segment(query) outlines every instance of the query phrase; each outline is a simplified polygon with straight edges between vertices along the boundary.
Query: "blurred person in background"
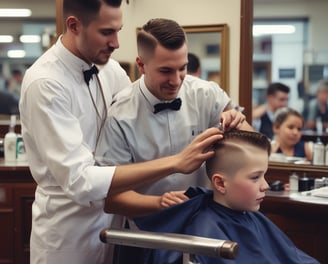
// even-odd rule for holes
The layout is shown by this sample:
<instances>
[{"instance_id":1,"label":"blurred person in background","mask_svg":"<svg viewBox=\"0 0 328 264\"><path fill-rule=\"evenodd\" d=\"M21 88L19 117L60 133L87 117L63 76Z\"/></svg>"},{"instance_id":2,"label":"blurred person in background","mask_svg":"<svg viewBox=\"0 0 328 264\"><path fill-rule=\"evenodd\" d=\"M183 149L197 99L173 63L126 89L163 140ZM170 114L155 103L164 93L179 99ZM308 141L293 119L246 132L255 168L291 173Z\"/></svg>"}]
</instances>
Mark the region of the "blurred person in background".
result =
<instances>
[{"instance_id":1,"label":"blurred person in background","mask_svg":"<svg viewBox=\"0 0 328 264\"><path fill-rule=\"evenodd\" d=\"M307 113L306 118L305 128L313 130L319 130L316 126L317 121L322 122L323 128L325 131L328 127L328 80L321 80L318 85L317 93L316 94L316 98L311 99L308 105L308 109Z\"/></svg>"},{"instance_id":2,"label":"blurred person in background","mask_svg":"<svg viewBox=\"0 0 328 264\"><path fill-rule=\"evenodd\" d=\"M272 153L281 153L285 155L285 156L306 158L307 162L312 160L312 151L309 143L302 141L301 138L302 134L301 134L304 123L303 116L297 111L293 109L288 107L284 107L277 110L275 116L273 126L274 138L271 142L272 150L271 148Z\"/></svg>"},{"instance_id":3,"label":"blurred person in background","mask_svg":"<svg viewBox=\"0 0 328 264\"><path fill-rule=\"evenodd\" d=\"M252 114L252 124L254 129L266 135L269 139L273 139L273 132L272 128L274 116L275 113L279 108L286 107L288 104L290 88L282 83L276 82L270 84L267 89L266 98L266 103L258 106L253 109Z\"/></svg>"}]
</instances>

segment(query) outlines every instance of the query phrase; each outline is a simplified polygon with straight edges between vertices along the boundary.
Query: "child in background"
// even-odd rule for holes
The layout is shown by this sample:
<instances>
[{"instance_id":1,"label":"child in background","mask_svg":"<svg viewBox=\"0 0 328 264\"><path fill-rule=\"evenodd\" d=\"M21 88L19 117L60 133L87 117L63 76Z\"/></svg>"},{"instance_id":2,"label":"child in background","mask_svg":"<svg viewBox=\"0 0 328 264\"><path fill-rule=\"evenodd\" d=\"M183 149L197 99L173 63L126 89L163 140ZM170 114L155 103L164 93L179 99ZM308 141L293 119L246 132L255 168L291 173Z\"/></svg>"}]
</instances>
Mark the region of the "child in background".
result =
<instances>
[{"instance_id":1,"label":"child in background","mask_svg":"<svg viewBox=\"0 0 328 264\"><path fill-rule=\"evenodd\" d=\"M298 249L285 234L258 210L265 196L265 192L269 187L264 177L268 167L268 159L270 152L270 143L265 135L255 132L230 130L224 133L223 139L217 142L214 147L215 151L215 156L206 162L207 173L212 183L213 191L200 188L190 188L186 193L191 199L185 202L149 216L134 220L140 229L155 232L171 232L224 240L229 240L238 243L239 249L237 257L233 260L221 258L214 258L200 255L194 256L195 263L208 264L217 264L221 263L228 264L287 264L318 264L319 262ZM162 250L150 250L145 253L144 263L169 264L175 264L182 263L182 253Z\"/></svg>"},{"instance_id":2,"label":"child in background","mask_svg":"<svg viewBox=\"0 0 328 264\"><path fill-rule=\"evenodd\" d=\"M281 153L289 157L299 157L306 158L307 162L312 160L312 151L309 143L305 142L301 140L301 132L304 125L304 121L302 115L297 111L289 107L285 107L280 109L276 112L273 125L274 137L273 141L271 143L272 149L272 153Z\"/></svg>"}]
</instances>

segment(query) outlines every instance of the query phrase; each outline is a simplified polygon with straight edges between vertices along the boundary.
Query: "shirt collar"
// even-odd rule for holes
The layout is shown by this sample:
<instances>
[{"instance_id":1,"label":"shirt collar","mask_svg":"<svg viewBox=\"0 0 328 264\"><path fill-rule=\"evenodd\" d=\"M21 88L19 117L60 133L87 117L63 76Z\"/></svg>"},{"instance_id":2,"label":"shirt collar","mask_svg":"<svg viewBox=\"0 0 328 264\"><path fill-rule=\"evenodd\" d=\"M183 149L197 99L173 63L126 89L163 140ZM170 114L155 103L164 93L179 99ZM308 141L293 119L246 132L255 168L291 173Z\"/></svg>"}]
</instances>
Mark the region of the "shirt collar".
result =
<instances>
[{"instance_id":1,"label":"shirt collar","mask_svg":"<svg viewBox=\"0 0 328 264\"><path fill-rule=\"evenodd\" d=\"M139 82L139 86L142 93L145 97L148 102L153 106L158 103L166 102L170 102L174 100L168 101L162 101L160 100L152 94L146 86L144 78L144 75L142 75Z\"/></svg>"},{"instance_id":2,"label":"shirt collar","mask_svg":"<svg viewBox=\"0 0 328 264\"><path fill-rule=\"evenodd\" d=\"M268 109L267 112L267 114L270 120L273 121L274 119L274 117L275 113Z\"/></svg>"},{"instance_id":3,"label":"shirt collar","mask_svg":"<svg viewBox=\"0 0 328 264\"><path fill-rule=\"evenodd\" d=\"M145 84L144 77L144 75L142 75L139 82L140 89L142 93L146 99L150 104L152 106L153 106L158 103L161 102L158 98L153 95L148 89Z\"/></svg>"},{"instance_id":4,"label":"shirt collar","mask_svg":"<svg viewBox=\"0 0 328 264\"><path fill-rule=\"evenodd\" d=\"M60 36L55 44L56 48L56 52L59 58L65 65L69 70L72 75L76 77L76 79L82 79L80 80L84 82L83 71L90 69L90 65L75 55L64 46L61 40L62 36Z\"/></svg>"}]
</instances>

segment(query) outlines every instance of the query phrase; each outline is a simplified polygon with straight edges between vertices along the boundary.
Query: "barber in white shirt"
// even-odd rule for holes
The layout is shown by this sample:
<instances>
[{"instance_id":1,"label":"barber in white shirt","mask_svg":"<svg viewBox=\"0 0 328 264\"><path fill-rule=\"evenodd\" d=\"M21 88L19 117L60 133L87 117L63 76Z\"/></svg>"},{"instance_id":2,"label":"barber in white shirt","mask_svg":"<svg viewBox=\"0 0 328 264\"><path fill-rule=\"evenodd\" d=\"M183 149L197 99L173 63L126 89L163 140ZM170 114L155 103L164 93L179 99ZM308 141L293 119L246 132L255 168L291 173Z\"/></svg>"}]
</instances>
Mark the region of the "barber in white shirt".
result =
<instances>
[{"instance_id":1,"label":"barber in white shirt","mask_svg":"<svg viewBox=\"0 0 328 264\"><path fill-rule=\"evenodd\" d=\"M20 106L23 139L25 143L31 172L37 184L34 202L32 208L31 255L30 263L77 263L81 264L100 263L109 263L107 245L99 241L99 232L110 224L111 216L103 213L105 202L110 205L109 195L139 186L141 182L158 179L174 172L189 172L197 168L204 160L213 155L212 151L203 153L208 146L222 137L217 129L207 130L183 151L171 157L145 163L114 167L100 167L95 165L94 151L109 107L117 92L129 84L129 80L122 68L114 61L109 59L112 53L119 45L117 36L122 26L121 0L63 0L63 12L65 31L55 44L36 61L26 73L23 81ZM106 66L100 72L102 85L97 76L97 69L90 67L94 64ZM91 68L95 70L95 74L82 74Z\"/></svg>"}]
</instances>

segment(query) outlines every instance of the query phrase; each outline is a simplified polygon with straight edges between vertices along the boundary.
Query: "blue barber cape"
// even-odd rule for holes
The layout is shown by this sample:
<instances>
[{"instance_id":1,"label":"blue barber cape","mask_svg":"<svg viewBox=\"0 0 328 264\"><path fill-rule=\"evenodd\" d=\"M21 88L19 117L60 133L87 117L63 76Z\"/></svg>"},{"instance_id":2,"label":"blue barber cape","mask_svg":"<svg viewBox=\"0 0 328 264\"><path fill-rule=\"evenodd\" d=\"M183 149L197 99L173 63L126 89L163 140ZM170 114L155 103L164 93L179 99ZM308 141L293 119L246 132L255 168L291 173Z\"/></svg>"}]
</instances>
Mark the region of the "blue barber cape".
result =
<instances>
[{"instance_id":1,"label":"blue barber cape","mask_svg":"<svg viewBox=\"0 0 328 264\"><path fill-rule=\"evenodd\" d=\"M219 263L230 264L240 263L247 264L319 264L319 262L298 249L284 233L260 212L252 212L236 211L221 205L213 201L213 192L204 188L196 187L190 187L186 193L190 200L148 216L135 219L136 225L142 230L154 232L164 232L185 234L223 240L228 240L239 243L239 252L235 260L202 256L195 256L196 261L202 264L215 264ZM145 250L143 256L145 264L182 264L182 253L173 251L161 250Z\"/></svg>"}]
</instances>

